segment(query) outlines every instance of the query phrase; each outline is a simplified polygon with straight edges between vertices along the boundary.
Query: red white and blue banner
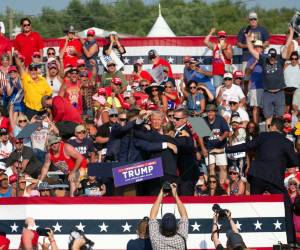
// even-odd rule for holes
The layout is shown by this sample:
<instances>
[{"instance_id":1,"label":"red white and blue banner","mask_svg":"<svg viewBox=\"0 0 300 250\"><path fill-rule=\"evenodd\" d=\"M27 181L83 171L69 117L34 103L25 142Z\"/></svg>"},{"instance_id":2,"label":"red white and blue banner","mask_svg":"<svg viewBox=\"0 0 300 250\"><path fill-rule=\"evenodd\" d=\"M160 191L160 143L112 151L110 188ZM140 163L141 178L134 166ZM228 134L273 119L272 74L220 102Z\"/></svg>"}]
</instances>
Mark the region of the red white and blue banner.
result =
<instances>
[{"instance_id":1,"label":"red white and blue banner","mask_svg":"<svg viewBox=\"0 0 300 250\"><path fill-rule=\"evenodd\" d=\"M75 229L83 230L86 236L95 242L94 249L111 249L118 250L125 249L128 241L137 237L136 230L138 221L149 214L156 197L70 197L51 198L35 197L31 198L0 198L0 231L6 232L11 241L10 249L17 249L20 242L20 237L26 216L36 218L36 227L49 227L53 229L59 249L68 249L68 234ZM286 243L285 220L283 199L281 195L247 196L235 197L231 196L211 197L183 197L182 199L187 209L189 220L189 233L187 244L187 249L215 249L211 240L211 230L213 213L212 208L213 204L218 203L223 208L229 209L232 213L232 217L240 231L246 245L251 248L262 249L272 249L272 245L279 242ZM175 212L176 217L180 218L172 197L166 197L163 202L162 213ZM226 232L229 228L228 222L220 221L220 239L224 246L226 245ZM43 236L38 240L42 242ZM161 218L160 212L157 219Z\"/></svg>"},{"instance_id":2,"label":"red white and blue banner","mask_svg":"<svg viewBox=\"0 0 300 250\"><path fill-rule=\"evenodd\" d=\"M133 70L133 64L138 59L142 60L144 63L143 69L147 70L153 68L148 58L148 50L155 49L161 57L167 60L171 64L173 72L175 75L183 73L183 56L189 56L193 57L204 65L210 65L212 60L212 51L205 46L203 36L195 37L169 37L153 38L145 37L123 38L119 41L125 46L126 52L124 55L124 74L131 74ZM234 56L233 59L233 63L237 68L241 68L242 56L242 50L236 47L237 41L236 36L228 36L227 40L233 47ZM270 38L270 47L276 48L279 53L281 46L285 44L285 35L272 35ZM60 39L45 39L45 44L44 55L46 55L46 49L49 47L54 47L58 52ZM97 39L100 48L99 55L102 55L102 46L106 43L105 39ZM212 37L210 41L216 41L216 37Z\"/></svg>"}]
</instances>

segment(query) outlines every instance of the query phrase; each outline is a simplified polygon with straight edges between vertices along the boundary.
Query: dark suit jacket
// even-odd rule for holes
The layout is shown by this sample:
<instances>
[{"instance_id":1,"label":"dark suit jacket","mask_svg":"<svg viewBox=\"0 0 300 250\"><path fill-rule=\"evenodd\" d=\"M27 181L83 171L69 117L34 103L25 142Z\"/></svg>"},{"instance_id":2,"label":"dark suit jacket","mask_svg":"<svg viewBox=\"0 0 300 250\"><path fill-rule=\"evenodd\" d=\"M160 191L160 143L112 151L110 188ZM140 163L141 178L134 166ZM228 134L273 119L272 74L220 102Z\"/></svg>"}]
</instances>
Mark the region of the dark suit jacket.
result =
<instances>
[{"instance_id":1,"label":"dark suit jacket","mask_svg":"<svg viewBox=\"0 0 300 250\"><path fill-rule=\"evenodd\" d=\"M188 132L190 135L190 137L180 137L179 133L176 134L175 139L176 144L178 148L178 153L177 164L180 176L182 180L194 180L198 179L199 175L199 170L197 165L196 156L196 151L194 146L194 142L191 131L190 130L187 126L182 127L180 131L184 130Z\"/></svg>"},{"instance_id":2,"label":"dark suit jacket","mask_svg":"<svg viewBox=\"0 0 300 250\"><path fill-rule=\"evenodd\" d=\"M136 138L134 142L135 147L141 150L145 153L149 153L149 158L154 158L161 157L164 171L164 174L168 174L171 175L176 176L176 167L177 169L176 160L176 156L173 152L173 151L167 148L168 149L163 149L162 147L162 143L165 142L170 142L174 144L175 144L174 139L168 136L164 136L153 130L148 130L145 129L141 130L135 130L135 134L134 132Z\"/></svg>"},{"instance_id":3,"label":"dark suit jacket","mask_svg":"<svg viewBox=\"0 0 300 250\"><path fill-rule=\"evenodd\" d=\"M282 134L278 132L262 132L257 138L246 143L229 147L226 148L226 153L243 152L241 151L255 150L255 160L252 161L249 172L249 176L257 177L273 184L280 188L284 188L284 175L286 168L298 166L299 162L297 155L294 149L293 143L289 140Z\"/></svg>"}]
</instances>

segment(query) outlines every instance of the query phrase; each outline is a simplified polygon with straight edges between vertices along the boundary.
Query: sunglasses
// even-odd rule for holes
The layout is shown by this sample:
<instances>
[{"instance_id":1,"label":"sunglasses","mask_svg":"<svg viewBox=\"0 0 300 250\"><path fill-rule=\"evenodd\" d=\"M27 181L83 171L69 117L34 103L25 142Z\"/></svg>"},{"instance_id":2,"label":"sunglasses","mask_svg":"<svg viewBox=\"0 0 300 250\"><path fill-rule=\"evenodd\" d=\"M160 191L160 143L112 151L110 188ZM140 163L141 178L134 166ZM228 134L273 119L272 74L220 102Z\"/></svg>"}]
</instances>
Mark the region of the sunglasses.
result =
<instances>
[{"instance_id":1,"label":"sunglasses","mask_svg":"<svg viewBox=\"0 0 300 250\"><path fill-rule=\"evenodd\" d=\"M26 123L28 121L26 120L19 120L18 123Z\"/></svg>"},{"instance_id":2,"label":"sunglasses","mask_svg":"<svg viewBox=\"0 0 300 250\"><path fill-rule=\"evenodd\" d=\"M113 67L111 66L115 67L117 65L113 64L109 64L111 65L107 65L107 67Z\"/></svg>"},{"instance_id":3,"label":"sunglasses","mask_svg":"<svg viewBox=\"0 0 300 250\"><path fill-rule=\"evenodd\" d=\"M93 35L89 34L88 33L87 37L93 37Z\"/></svg>"},{"instance_id":4,"label":"sunglasses","mask_svg":"<svg viewBox=\"0 0 300 250\"><path fill-rule=\"evenodd\" d=\"M229 172L229 175L238 175L238 173L234 172Z\"/></svg>"},{"instance_id":5,"label":"sunglasses","mask_svg":"<svg viewBox=\"0 0 300 250\"><path fill-rule=\"evenodd\" d=\"M128 121L127 120L127 118L119 118L119 121L124 122Z\"/></svg>"},{"instance_id":6,"label":"sunglasses","mask_svg":"<svg viewBox=\"0 0 300 250\"><path fill-rule=\"evenodd\" d=\"M256 18L252 18L248 20L251 20L249 21L258 20Z\"/></svg>"},{"instance_id":7,"label":"sunglasses","mask_svg":"<svg viewBox=\"0 0 300 250\"><path fill-rule=\"evenodd\" d=\"M22 144L24 142L22 141L16 141L15 144L17 145L18 144Z\"/></svg>"},{"instance_id":8,"label":"sunglasses","mask_svg":"<svg viewBox=\"0 0 300 250\"><path fill-rule=\"evenodd\" d=\"M238 80L242 80L244 78L240 77L238 77L234 79Z\"/></svg>"},{"instance_id":9,"label":"sunglasses","mask_svg":"<svg viewBox=\"0 0 300 250\"><path fill-rule=\"evenodd\" d=\"M31 26L31 24L23 24L23 27L27 27Z\"/></svg>"},{"instance_id":10,"label":"sunglasses","mask_svg":"<svg viewBox=\"0 0 300 250\"><path fill-rule=\"evenodd\" d=\"M60 143L59 140L58 142L53 143L49 146L57 145L56 144Z\"/></svg>"},{"instance_id":11,"label":"sunglasses","mask_svg":"<svg viewBox=\"0 0 300 250\"><path fill-rule=\"evenodd\" d=\"M289 186L293 185L297 186L297 183L296 182L292 182L288 184L290 185Z\"/></svg>"},{"instance_id":12,"label":"sunglasses","mask_svg":"<svg viewBox=\"0 0 300 250\"><path fill-rule=\"evenodd\" d=\"M85 134L86 132L86 130L82 130L82 131L75 132L78 134Z\"/></svg>"},{"instance_id":13,"label":"sunglasses","mask_svg":"<svg viewBox=\"0 0 300 250\"><path fill-rule=\"evenodd\" d=\"M209 183L217 184L216 183L218 182L216 181L209 181Z\"/></svg>"},{"instance_id":14,"label":"sunglasses","mask_svg":"<svg viewBox=\"0 0 300 250\"><path fill-rule=\"evenodd\" d=\"M196 89L198 87L194 86L191 86L190 89Z\"/></svg>"},{"instance_id":15,"label":"sunglasses","mask_svg":"<svg viewBox=\"0 0 300 250\"><path fill-rule=\"evenodd\" d=\"M158 89L156 88L154 88L150 91L154 92L158 92Z\"/></svg>"},{"instance_id":16,"label":"sunglasses","mask_svg":"<svg viewBox=\"0 0 300 250\"><path fill-rule=\"evenodd\" d=\"M228 81L232 80L232 78L224 78L224 81Z\"/></svg>"},{"instance_id":17,"label":"sunglasses","mask_svg":"<svg viewBox=\"0 0 300 250\"><path fill-rule=\"evenodd\" d=\"M37 56L33 56L33 58L41 58L41 56L35 55Z\"/></svg>"},{"instance_id":18,"label":"sunglasses","mask_svg":"<svg viewBox=\"0 0 300 250\"><path fill-rule=\"evenodd\" d=\"M229 105L232 106L236 105L238 103L234 102L229 102Z\"/></svg>"},{"instance_id":19,"label":"sunglasses","mask_svg":"<svg viewBox=\"0 0 300 250\"><path fill-rule=\"evenodd\" d=\"M184 119L184 117L174 117L173 115L174 120L178 121L182 119Z\"/></svg>"},{"instance_id":20,"label":"sunglasses","mask_svg":"<svg viewBox=\"0 0 300 250\"><path fill-rule=\"evenodd\" d=\"M50 52L46 55L50 56L51 55L55 55L54 51L53 53Z\"/></svg>"},{"instance_id":21,"label":"sunglasses","mask_svg":"<svg viewBox=\"0 0 300 250\"><path fill-rule=\"evenodd\" d=\"M298 60L298 58L292 57L291 60Z\"/></svg>"},{"instance_id":22,"label":"sunglasses","mask_svg":"<svg viewBox=\"0 0 300 250\"><path fill-rule=\"evenodd\" d=\"M225 38L225 36L221 36L218 38Z\"/></svg>"},{"instance_id":23,"label":"sunglasses","mask_svg":"<svg viewBox=\"0 0 300 250\"><path fill-rule=\"evenodd\" d=\"M113 115L109 115L109 117L118 117L118 114L111 114Z\"/></svg>"},{"instance_id":24,"label":"sunglasses","mask_svg":"<svg viewBox=\"0 0 300 250\"><path fill-rule=\"evenodd\" d=\"M149 85L145 84L147 85L139 85L142 87L147 87Z\"/></svg>"}]
</instances>

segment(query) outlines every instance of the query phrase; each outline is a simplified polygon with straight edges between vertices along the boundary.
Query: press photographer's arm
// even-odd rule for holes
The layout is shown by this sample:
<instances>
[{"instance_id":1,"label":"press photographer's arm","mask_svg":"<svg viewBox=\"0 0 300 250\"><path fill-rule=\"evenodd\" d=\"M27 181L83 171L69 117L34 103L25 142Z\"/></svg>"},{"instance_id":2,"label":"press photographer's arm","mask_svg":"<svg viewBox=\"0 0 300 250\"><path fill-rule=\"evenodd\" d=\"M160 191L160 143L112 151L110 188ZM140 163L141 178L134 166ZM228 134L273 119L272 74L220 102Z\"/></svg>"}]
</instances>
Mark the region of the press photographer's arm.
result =
<instances>
[{"instance_id":1,"label":"press photographer's arm","mask_svg":"<svg viewBox=\"0 0 300 250\"><path fill-rule=\"evenodd\" d=\"M177 193L177 185L174 183L172 183L171 186L171 192L176 202L179 213L181 217L182 218L188 218L187 212ZM159 209L161 203L164 196L165 195L167 195L168 194L164 194L163 189L161 189L159 194L156 200L151 209L150 214L150 219L156 219Z\"/></svg>"},{"instance_id":2,"label":"press photographer's arm","mask_svg":"<svg viewBox=\"0 0 300 250\"><path fill-rule=\"evenodd\" d=\"M219 239L219 235L218 231L219 231L218 225L218 221L219 213L214 213L213 218L212 232L211 239L213 242L215 247L217 248L218 245L221 245L221 243ZM226 214L227 218L230 224L232 231L236 232L234 233L239 233L238 229L235 223L234 222L231 217L231 213L228 209L226 212Z\"/></svg>"}]
</instances>

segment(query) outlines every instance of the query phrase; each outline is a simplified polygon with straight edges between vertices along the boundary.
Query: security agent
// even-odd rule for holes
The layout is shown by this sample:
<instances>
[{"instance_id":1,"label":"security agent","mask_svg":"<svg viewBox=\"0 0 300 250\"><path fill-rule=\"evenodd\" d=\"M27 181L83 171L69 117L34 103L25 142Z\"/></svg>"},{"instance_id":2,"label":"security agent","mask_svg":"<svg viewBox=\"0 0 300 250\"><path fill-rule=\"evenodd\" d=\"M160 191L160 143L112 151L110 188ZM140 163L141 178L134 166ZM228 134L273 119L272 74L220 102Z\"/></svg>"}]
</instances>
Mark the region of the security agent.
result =
<instances>
[{"instance_id":1,"label":"security agent","mask_svg":"<svg viewBox=\"0 0 300 250\"><path fill-rule=\"evenodd\" d=\"M186 249L186 242L188 235L188 217L187 212L185 207L181 201L177 193L177 184L173 183L168 185L169 192L170 192L174 198L181 218L177 224L176 220L175 215L171 213L166 213L162 218L160 226L156 218L161 204L164 196L165 196L169 193L166 193L166 185L162 188L155 202L152 207L150 212L149 229L150 238L153 250L162 250L173 249L182 250Z\"/></svg>"},{"instance_id":2,"label":"security agent","mask_svg":"<svg viewBox=\"0 0 300 250\"><path fill-rule=\"evenodd\" d=\"M287 240L289 244L295 243L295 234L292 213L292 207L290 199L286 189L284 186L284 175L286 168L289 168L299 166L299 160L294 148L293 143L288 139L285 136L282 132L284 127L284 121L280 118L273 118L273 119L269 127L269 132L261 132L258 137L246 143L241 144L229 147L225 149L215 149L211 150L211 153L230 153L243 152L253 150L255 150L255 160L252 161L247 179L250 184L250 194L262 194L267 191L271 194L284 194L285 213Z\"/></svg>"},{"instance_id":3,"label":"security agent","mask_svg":"<svg viewBox=\"0 0 300 250\"><path fill-rule=\"evenodd\" d=\"M230 223L231 229L226 234L227 239L226 248L231 250L240 250L247 249L247 248L243 240L241 235L240 235L236 225L232 219L231 216L231 212L228 210L222 210L226 212L225 213L229 223ZM212 229L211 240L213 241L214 245L217 250L223 250L224 248L221 243L219 239L219 235L218 220L220 216L219 212L215 212L213 218L213 224Z\"/></svg>"}]
</instances>

